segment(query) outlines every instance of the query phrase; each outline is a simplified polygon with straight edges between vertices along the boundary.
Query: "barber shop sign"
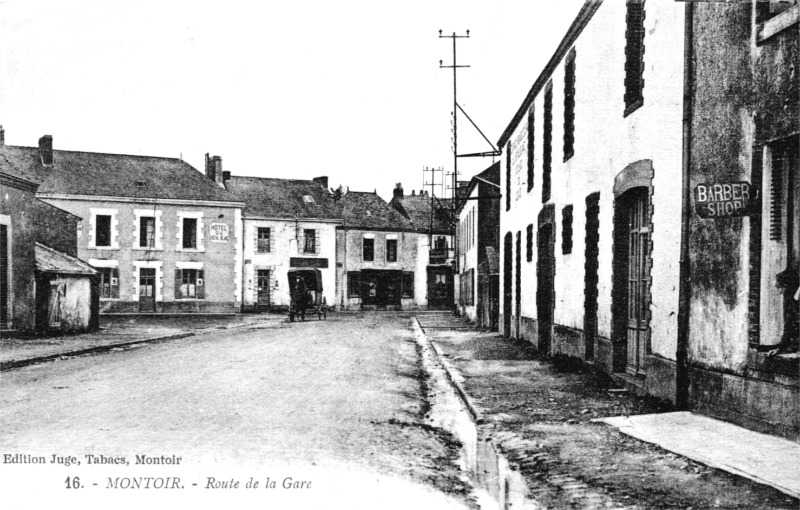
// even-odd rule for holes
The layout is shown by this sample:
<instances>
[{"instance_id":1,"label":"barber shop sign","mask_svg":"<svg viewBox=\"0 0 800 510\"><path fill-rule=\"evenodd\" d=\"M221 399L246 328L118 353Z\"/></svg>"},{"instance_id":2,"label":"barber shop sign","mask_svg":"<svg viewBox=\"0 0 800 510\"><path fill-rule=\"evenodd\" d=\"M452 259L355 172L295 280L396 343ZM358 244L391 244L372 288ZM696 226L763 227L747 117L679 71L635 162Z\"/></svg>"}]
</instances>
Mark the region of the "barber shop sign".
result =
<instances>
[{"instance_id":1,"label":"barber shop sign","mask_svg":"<svg viewBox=\"0 0 800 510\"><path fill-rule=\"evenodd\" d=\"M723 218L747 216L751 214L755 200L755 191L748 182L740 181L727 183L701 183L696 186L694 194L696 212L702 218Z\"/></svg>"}]
</instances>

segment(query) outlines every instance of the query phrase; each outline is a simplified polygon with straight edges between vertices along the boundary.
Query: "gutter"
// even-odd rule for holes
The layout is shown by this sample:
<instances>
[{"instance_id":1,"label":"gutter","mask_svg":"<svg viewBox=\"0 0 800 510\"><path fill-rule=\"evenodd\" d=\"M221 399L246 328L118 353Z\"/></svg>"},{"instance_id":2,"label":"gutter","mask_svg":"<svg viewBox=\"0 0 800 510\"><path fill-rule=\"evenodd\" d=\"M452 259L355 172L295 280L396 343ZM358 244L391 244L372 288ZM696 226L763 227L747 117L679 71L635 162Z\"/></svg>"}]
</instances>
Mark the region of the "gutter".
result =
<instances>
[{"instance_id":1,"label":"gutter","mask_svg":"<svg viewBox=\"0 0 800 510\"><path fill-rule=\"evenodd\" d=\"M690 333L691 266L690 259L689 240L691 213L691 191L690 184L692 125L694 72L693 59L693 24L694 4L688 1L685 5L683 107L682 160L682 190L679 283L679 295L677 324L678 328L676 355L676 407L680 410L688 409L689 397L688 348Z\"/></svg>"}]
</instances>

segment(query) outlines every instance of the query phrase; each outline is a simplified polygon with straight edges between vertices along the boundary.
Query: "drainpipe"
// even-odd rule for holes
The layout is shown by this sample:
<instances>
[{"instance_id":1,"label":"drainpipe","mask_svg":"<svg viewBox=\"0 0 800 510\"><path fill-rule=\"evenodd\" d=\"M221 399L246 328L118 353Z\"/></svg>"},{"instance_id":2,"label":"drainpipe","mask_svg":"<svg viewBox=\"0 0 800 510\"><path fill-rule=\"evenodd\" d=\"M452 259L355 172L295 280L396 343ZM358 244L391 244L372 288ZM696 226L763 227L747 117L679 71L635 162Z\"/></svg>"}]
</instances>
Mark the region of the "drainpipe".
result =
<instances>
[{"instance_id":1,"label":"drainpipe","mask_svg":"<svg viewBox=\"0 0 800 510\"><path fill-rule=\"evenodd\" d=\"M688 350L690 331L691 274L689 242L691 211L690 171L691 163L693 76L694 72L693 59L693 17L694 7L693 2L686 2L685 7L684 68L683 96L682 163L682 199L679 278L678 329L676 357L676 406L680 411L688 408L689 393Z\"/></svg>"}]
</instances>

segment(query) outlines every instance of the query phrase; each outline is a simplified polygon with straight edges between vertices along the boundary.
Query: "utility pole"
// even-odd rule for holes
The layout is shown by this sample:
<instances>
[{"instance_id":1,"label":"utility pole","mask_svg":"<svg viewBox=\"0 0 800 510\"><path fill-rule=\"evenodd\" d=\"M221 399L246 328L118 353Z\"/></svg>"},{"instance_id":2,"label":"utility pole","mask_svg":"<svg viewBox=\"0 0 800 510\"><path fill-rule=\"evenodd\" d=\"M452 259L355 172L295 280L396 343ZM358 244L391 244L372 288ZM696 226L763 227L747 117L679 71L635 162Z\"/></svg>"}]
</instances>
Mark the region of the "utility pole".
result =
<instances>
[{"instance_id":1,"label":"utility pole","mask_svg":"<svg viewBox=\"0 0 800 510\"><path fill-rule=\"evenodd\" d=\"M453 68L453 109L452 113L453 117L452 121L454 165L453 176L453 198L456 198L455 190L457 189L458 169L457 160L458 162L457 141L457 112L459 108L457 101L457 69L471 67L468 65L458 65L456 55L456 45L457 39L464 38L469 38L470 31L466 29L466 35L458 35L454 32L450 35L443 35L442 30L439 30L439 38L451 38L453 47L453 58L452 65L443 65L443 60L439 60L440 68ZM455 199L452 204L455 208Z\"/></svg>"},{"instance_id":2,"label":"utility pole","mask_svg":"<svg viewBox=\"0 0 800 510\"><path fill-rule=\"evenodd\" d=\"M426 187L430 187L430 191L431 197L436 196L435 190L437 185L442 189L442 193L439 197L444 197L444 180L441 176L444 171L443 167L435 168L423 167L423 189ZM431 174L429 182L426 176L427 172ZM437 181L437 174L440 175L438 184Z\"/></svg>"}]
</instances>

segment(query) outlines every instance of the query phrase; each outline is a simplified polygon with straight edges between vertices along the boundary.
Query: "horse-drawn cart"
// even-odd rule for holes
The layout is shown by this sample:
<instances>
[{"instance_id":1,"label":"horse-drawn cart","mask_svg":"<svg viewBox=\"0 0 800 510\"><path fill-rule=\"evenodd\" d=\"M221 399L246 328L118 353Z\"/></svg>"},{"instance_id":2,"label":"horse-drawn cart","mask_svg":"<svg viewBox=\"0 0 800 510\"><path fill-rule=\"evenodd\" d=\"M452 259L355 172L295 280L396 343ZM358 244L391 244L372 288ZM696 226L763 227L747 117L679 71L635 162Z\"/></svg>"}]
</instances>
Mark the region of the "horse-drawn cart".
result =
<instances>
[{"instance_id":1,"label":"horse-drawn cart","mask_svg":"<svg viewBox=\"0 0 800 510\"><path fill-rule=\"evenodd\" d=\"M288 272L288 276L290 291L290 299L289 320L293 322L297 316L301 320L305 320L306 311L317 314L319 320L326 319L327 315L327 303L323 293L323 289L322 276L320 270L315 268L290 268Z\"/></svg>"}]
</instances>

